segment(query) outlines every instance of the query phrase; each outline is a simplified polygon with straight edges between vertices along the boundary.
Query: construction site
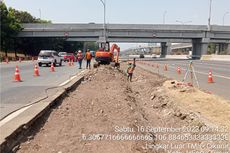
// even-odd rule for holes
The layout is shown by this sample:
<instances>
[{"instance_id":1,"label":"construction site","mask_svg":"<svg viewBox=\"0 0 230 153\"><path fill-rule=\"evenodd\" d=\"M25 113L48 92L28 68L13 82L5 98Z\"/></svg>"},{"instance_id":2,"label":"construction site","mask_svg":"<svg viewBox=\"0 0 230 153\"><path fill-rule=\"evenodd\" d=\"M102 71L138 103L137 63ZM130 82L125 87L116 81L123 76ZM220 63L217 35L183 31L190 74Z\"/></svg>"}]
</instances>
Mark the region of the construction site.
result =
<instances>
[{"instance_id":1,"label":"construction site","mask_svg":"<svg viewBox=\"0 0 230 153\"><path fill-rule=\"evenodd\" d=\"M86 70L79 75L84 78L77 87L64 95L47 111L32 124L23 137L14 147L12 152L25 153L38 153L42 152L51 153L82 152L89 153L98 152L105 153L109 152L142 153L155 152L159 153L170 152L218 152L225 153L229 152L229 143L230 113L230 108L229 101L214 95L203 92L189 84L179 82L145 70L139 67L143 63L138 60L132 82L127 81L126 70L127 62L122 62L119 69L106 65L102 65L97 68Z\"/></svg>"},{"instance_id":2,"label":"construction site","mask_svg":"<svg viewBox=\"0 0 230 153\"><path fill-rule=\"evenodd\" d=\"M210 0L202 1L197 0L189 1L108 1L104 0L86 1L43 1L33 0L29 3L25 0L18 1L0 1L1 12L0 81L0 153L230 153L230 39L229 0L215 1Z\"/></svg>"}]
</instances>

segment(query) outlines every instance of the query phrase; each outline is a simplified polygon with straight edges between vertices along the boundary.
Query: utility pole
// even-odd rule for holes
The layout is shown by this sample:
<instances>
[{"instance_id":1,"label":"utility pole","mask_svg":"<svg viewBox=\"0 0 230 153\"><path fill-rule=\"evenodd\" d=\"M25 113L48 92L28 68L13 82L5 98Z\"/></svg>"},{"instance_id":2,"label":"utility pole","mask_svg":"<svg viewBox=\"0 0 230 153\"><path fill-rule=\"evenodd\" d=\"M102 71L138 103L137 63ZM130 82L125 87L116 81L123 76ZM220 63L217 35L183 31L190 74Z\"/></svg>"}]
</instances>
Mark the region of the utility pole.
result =
<instances>
[{"instance_id":1,"label":"utility pole","mask_svg":"<svg viewBox=\"0 0 230 153\"><path fill-rule=\"evenodd\" d=\"M104 9L104 22L103 26L104 30L104 38L106 42L106 1L104 0L105 1L101 0L100 0L103 5Z\"/></svg>"},{"instance_id":2,"label":"utility pole","mask_svg":"<svg viewBox=\"0 0 230 153\"><path fill-rule=\"evenodd\" d=\"M208 31L211 31L211 20L212 6L212 0L210 0L209 11L208 25Z\"/></svg>"},{"instance_id":3,"label":"utility pole","mask_svg":"<svg viewBox=\"0 0 230 153\"><path fill-rule=\"evenodd\" d=\"M223 27L225 23L225 17L228 13L229 15L229 12L225 12L225 14L223 16Z\"/></svg>"},{"instance_id":4,"label":"utility pole","mask_svg":"<svg viewBox=\"0 0 230 153\"><path fill-rule=\"evenodd\" d=\"M163 16L163 24L165 24L165 19L167 12L168 11L164 11Z\"/></svg>"},{"instance_id":5,"label":"utility pole","mask_svg":"<svg viewBox=\"0 0 230 153\"><path fill-rule=\"evenodd\" d=\"M39 9L39 17L41 20L41 9Z\"/></svg>"}]
</instances>

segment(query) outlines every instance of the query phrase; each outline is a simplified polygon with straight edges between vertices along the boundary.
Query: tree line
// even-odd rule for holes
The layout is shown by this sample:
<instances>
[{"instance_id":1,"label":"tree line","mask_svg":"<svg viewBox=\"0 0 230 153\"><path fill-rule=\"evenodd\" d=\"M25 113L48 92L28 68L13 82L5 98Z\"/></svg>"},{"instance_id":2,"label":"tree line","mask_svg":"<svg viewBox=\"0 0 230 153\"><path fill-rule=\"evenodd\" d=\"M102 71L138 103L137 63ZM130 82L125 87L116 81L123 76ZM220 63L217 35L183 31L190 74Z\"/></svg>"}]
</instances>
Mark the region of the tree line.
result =
<instances>
[{"instance_id":1,"label":"tree line","mask_svg":"<svg viewBox=\"0 0 230 153\"><path fill-rule=\"evenodd\" d=\"M7 7L4 2L0 1L1 17L1 52L4 52L4 56L8 57L8 53L12 53L12 51L14 52L15 56L16 57L17 57L17 53L23 53L26 57L27 55L32 56L37 56L40 50L44 49L70 52L74 52L78 50L79 49L88 48L92 50L96 50L98 45L94 42L70 42L65 40L67 39L63 38L18 38L17 36L19 32L23 29L21 25L23 23L40 23L49 24L53 22L47 20L43 20L39 18L34 17L29 13L25 11L23 11L17 10L11 7L7 8Z\"/></svg>"}]
</instances>

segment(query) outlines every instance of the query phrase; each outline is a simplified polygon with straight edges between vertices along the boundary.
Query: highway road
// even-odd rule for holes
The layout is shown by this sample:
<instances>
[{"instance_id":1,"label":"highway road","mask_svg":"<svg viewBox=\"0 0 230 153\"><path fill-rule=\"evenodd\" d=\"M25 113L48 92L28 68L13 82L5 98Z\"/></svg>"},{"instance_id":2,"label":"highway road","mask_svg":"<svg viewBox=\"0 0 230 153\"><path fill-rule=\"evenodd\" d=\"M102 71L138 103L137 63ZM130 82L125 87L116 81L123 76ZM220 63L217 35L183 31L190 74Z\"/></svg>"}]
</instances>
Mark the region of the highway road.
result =
<instances>
[{"instance_id":1,"label":"highway road","mask_svg":"<svg viewBox=\"0 0 230 153\"><path fill-rule=\"evenodd\" d=\"M230 99L230 62L224 61L209 61L193 60L192 62L194 67L195 73L201 89L209 93L218 95L223 97L227 99ZM159 60L155 60L147 61L145 62L150 64L151 65L142 64L138 63L140 64L137 65L145 69L153 72L158 73L158 69L156 68L156 64L159 64L159 74L166 76L166 77L182 81L184 77L189 64L191 60ZM208 83L208 76L209 70L212 70L213 77L214 83ZM178 65L181 69L181 75L178 75L177 70ZM164 71L164 65L167 64L168 66L168 71ZM190 75L188 76L186 82L191 82ZM195 86L196 85L195 80L194 78L193 82ZM154 63L155 67L149 66L153 65Z\"/></svg>"},{"instance_id":2,"label":"highway road","mask_svg":"<svg viewBox=\"0 0 230 153\"><path fill-rule=\"evenodd\" d=\"M45 90L48 88L60 86L73 76L81 71L78 67L77 63L73 66L68 66L67 62L60 67L55 67L55 72L50 72L50 67L39 67L40 77L33 77L34 70L34 66L36 62L28 61L24 61L20 63L18 62L10 62L9 64L3 63L0 64L1 82L0 93L1 97L0 108L0 117L1 119L8 114L13 111L27 104L32 103L42 98L46 97L47 93L49 95L53 93L57 92L58 88L49 89L46 94ZM16 65L18 64L22 82L14 82L14 74Z\"/></svg>"}]
</instances>

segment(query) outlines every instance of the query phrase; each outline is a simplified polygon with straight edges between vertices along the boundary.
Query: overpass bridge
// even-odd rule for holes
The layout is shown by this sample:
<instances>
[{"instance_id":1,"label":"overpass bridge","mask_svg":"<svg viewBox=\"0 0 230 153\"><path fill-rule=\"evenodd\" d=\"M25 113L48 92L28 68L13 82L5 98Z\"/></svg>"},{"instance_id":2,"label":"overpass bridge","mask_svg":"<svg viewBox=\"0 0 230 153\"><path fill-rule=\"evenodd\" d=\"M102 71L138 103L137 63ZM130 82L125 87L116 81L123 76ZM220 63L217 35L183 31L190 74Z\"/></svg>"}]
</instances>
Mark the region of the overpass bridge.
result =
<instances>
[{"instance_id":1,"label":"overpass bridge","mask_svg":"<svg viewBox=\"0 0 230 153\"><path fill-rule=\"evenodd\" d=\"M107 41L112 42L121 42L144 43L161 43L161 55L165 57L169 51L168 43L192 43L193 53L194 56L200 56L207 53L208 43L212 42L215 43L225 43L230 44L230 26L219 26L213 25L209 31L207 25L163 25L157 24L153 25L147 24L106 24L106 35ZM18 37L49 37L66 38L67 41L94 41L101 42L105 41L104 34L103 24L23 24L23 30L19 33ZM230 45L228 45L228 50L230 50Z\"/></svg>"}]
</instances>

